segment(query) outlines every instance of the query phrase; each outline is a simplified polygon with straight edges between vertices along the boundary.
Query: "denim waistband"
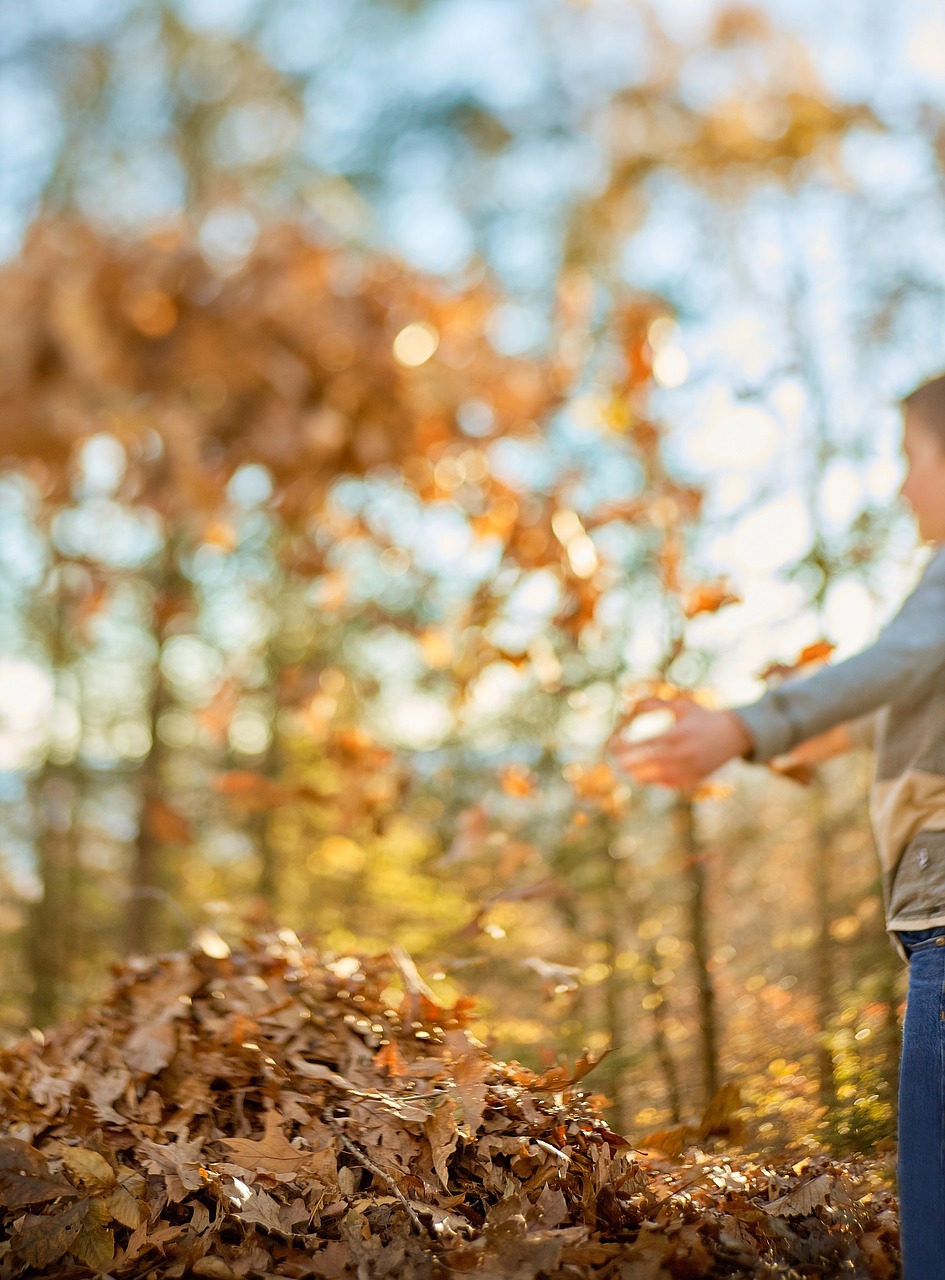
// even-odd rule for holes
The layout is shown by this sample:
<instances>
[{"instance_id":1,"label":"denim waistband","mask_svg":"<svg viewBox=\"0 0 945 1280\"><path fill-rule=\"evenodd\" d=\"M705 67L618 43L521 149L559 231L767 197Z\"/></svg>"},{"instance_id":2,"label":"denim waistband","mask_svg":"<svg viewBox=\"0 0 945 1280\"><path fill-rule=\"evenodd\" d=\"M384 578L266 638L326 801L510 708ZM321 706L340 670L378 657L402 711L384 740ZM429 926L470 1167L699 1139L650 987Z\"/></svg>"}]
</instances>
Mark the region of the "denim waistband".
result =
<instances>
[{"instance_id":1,"label":"denim waistband","mask_svg":"<svg viewBox=\"0 0 945 1280\"><path fill-rule=\"evenodd\" d=\"M910 957L917 952L924 951L937 946L945 946L945 924L924 929L911 931L896 931L896 935L906 953Z\"/></svg>"}]
</instances>

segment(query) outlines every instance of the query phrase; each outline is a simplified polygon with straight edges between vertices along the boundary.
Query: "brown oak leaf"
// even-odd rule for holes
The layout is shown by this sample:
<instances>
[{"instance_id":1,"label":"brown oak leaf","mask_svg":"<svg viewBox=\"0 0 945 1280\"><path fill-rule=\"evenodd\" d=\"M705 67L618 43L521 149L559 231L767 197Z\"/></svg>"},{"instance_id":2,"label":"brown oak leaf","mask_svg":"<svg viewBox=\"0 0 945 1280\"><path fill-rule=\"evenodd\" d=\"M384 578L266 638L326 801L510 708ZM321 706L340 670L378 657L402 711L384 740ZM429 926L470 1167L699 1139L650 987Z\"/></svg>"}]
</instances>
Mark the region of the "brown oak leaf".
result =
<instances>
[{"instance_id":1,"label":"brown oak leaf","mask_svg":"<svg viewBox=\"0 0 945 1280\"><path fill-rule=\"evenodd\" d=\"M159 1144L146 1139L140 1141L139 1148L145 1168L154 1173L164 1175L168 1199L173 1203L178 1203L186 1198L188 1192L200 1188L204 1181L201 1175L201 1154L204 1144L201 1136L188 1141L181 1138L175 1143Z\"/></svg>"},{"instance_id":2,"label":"brown oak leaf","mask_svg":"<svg viewBox=\"0 0 945 1280\"><path fill-rule=\"evenodd\" d=\"M248 1171L266 1173L280 1181L289 1181L309 1162L311 1153L299 1150L291 1145L282 1132L280 1115L274 1110L266 1112L264 1123L264 1136L259 1139L234 1138L220 1140L229 1149L233 1162Z\"/></svg>"},{"instance_id":3,"label":"brown oak leaf","mask_svg":"<svg viewBox=\"0 0 945 1280\"><path fill-rule=\"evenodd\" d=\"M291 1236L299 1224L310 1216L303 1199L297 1198L288 1204L282 1203L261 1189L254 1189L251 1196L240 1208L237 1215L242 1221L258 1225L269 1231Z\"/></svg>"},{"instance_id":4,"label":"brown oak leaf","mask_svg":"<svg viewBox=\"0 0 945 1280\"><path fill-rule=\"evenodd\" d=\"M445 1190L449 1191L448 1180L448 1160L455 1150L459 1140L459 1135L454 1114L454 1107L451 1099L445 1098L435 1109L427 1119L424 1125L424 1131L430 1145L434 1167Z\"/></svg>"},{"instance_id":5,"label":"brown oak leaf","mask_svg":"<svg viewBox=\"0 0 945 1280\"><path fill-rule=\"evenodd\" d=\"M74 1197L77 1193L74 1186L49 1174L44 1157L27 1143L19 1139L10 1137L0 1139L0 1206L13 1209L42 1203L62 1197Z\"/></svg>"}]
</instances>

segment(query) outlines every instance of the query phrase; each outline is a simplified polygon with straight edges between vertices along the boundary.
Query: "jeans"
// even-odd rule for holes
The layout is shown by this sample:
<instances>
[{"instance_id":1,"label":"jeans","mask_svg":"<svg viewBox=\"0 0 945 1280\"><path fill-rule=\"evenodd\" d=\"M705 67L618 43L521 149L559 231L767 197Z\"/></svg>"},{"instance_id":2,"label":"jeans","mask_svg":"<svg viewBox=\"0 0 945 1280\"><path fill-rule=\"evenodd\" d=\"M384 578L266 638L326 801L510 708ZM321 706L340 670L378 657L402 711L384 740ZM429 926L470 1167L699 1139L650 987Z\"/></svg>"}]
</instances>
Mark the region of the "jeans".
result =
<instances>
[{"instance_id":1,"label":"jeans","mask_svg":"<svg viewBox=\"0 0 945 1280\"><path fill-rule=\"evenodd\" d=\"M897 934L909 958L909 978L899 1085L899 1189L904 1280L928 1280L945 1277L945 925Z\"/></svg>"}]
</instances>

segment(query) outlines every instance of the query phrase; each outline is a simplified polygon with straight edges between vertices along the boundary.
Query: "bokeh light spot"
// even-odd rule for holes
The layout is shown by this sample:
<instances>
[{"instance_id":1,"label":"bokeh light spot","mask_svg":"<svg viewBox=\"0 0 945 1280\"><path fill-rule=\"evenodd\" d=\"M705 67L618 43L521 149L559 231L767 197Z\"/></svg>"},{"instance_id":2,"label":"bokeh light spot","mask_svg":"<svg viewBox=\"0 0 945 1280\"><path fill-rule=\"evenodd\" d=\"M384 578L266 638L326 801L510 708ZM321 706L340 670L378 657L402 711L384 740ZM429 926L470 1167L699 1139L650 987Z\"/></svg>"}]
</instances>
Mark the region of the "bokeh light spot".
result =
<instances>
[{"instance_id":1,"label":"bokeh light spot","mask_svg":"<svg viewBox=\"0 0 945 1280\"><path fill-rule=\"evenodd\" d=\"M412 368L421 366L433 356L439 344L439 333L431 324L422 321L409 324L398 333L393 344L393 354L398 363L405 367Z\"/></svg>"}]
</instances>

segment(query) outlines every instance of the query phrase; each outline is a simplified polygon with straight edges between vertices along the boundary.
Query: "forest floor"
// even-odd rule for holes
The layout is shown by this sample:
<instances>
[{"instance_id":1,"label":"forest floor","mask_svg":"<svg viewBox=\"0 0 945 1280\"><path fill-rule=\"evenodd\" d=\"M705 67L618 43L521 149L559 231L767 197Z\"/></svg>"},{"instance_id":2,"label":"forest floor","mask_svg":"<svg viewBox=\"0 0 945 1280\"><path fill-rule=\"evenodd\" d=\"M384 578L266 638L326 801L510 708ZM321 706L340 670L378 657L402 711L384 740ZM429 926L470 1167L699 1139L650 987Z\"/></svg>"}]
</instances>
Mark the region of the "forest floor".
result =
<instances>
[{"instance_id":1,"label":"forest floor","mask_svg":"<svg viewBox=\"0 0 945 1280\"><path fill-rule=\"evenodd\" d=\"M324 958L283 933L233 952L214 935L190 951L130 963L118 972L103 999L74 1020L0 1051L0 1279L209 1277L439 1280L463 1274L510 1280L654 1280L723 1277L897 1277L898 1221L886 1164L714 1150L708 1129L676 1157L636 1148L608 1128L582 1082L595 1064L589 1057L539 1073L493 1059L468 1030L473 1000L442 1008L406 956Z\"/></svg>"}]
</instances>

